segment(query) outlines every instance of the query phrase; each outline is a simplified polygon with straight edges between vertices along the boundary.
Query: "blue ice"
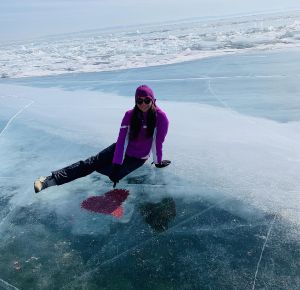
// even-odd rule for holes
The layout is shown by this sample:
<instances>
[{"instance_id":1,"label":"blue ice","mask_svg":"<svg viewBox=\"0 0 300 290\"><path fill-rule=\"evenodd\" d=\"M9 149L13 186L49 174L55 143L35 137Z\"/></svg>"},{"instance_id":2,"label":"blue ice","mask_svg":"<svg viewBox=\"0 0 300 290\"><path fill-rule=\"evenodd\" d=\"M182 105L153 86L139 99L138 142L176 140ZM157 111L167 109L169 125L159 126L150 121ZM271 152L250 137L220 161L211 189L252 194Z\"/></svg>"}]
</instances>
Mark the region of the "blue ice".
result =
<instances>
[{"instance_id":1,"label":"blue ice","mask_svg":"<svg viewBox=\"0 0 300 290\"><path fill-rule=\"evenodd\" d=\"M97 73L72 74L46 77L1 80L0 111L0 218L0 289L100 289L299 289L299 228L300 152L299 49L293 49L225 56L165 66ZM80 202L90 195L102 195L113 187L107 177L94 174L60 187L52 187L35 196L32 185L35 178L96 153L115 141L124 111L133 106L134 87L142 83L148 83L156 91L157 102L168 114L171 126L164 148L165 158L172 160L172 165L161 171L152 167L150 162L124 179L118 186L129 190L130 194L124 205L124 215L121 219L85 212L80 207ZM156 231L155 225L163 220L166 224L164 231ZM155 211L155 215L150 219L144 209Z\"/></svg>"}]
</instances>

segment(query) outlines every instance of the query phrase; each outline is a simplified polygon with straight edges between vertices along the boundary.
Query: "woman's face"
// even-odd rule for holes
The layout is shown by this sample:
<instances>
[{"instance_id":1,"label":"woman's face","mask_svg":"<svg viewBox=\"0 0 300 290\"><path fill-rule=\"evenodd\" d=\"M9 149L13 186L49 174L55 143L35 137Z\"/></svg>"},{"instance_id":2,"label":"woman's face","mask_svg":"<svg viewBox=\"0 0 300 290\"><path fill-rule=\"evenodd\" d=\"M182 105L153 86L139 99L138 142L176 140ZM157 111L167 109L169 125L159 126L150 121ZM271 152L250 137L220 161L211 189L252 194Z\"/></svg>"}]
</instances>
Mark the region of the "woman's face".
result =
<instances>
[{"instance_id":1,"label":"woman's face","mask_svg":"<svg viewBox=\"0 0 300 290\"><path fill-rule=\"evenodd\" d=\"M151 108L152 104L152 99L149 97L138 97L136 101L136 103L138 107L142 112L146 112Z\"/></svg>"}]
</instances>

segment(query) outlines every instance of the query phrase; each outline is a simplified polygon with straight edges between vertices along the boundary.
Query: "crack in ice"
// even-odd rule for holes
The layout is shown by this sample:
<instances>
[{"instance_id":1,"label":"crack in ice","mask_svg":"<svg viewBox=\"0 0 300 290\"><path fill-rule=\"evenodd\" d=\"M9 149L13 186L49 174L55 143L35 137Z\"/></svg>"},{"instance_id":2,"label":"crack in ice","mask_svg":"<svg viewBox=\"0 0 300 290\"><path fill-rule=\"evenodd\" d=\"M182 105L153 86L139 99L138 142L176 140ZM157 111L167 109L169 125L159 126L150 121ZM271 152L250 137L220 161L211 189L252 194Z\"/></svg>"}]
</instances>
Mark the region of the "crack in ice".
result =
<instances>
[{"instance_id":1,"label":"crack in ice","mask_svg":"<svg viewBox=\"0 0 300 290\"><path fill-rule=\"evenodd\" d=\"M233 111L231 107L230 107L217 96L213 90L211 86L211 79L208 79L208 90L217 101L221 103L224 107L232 111Z\"/></svg>"},{"instance_id":2,"label":"crack in ice","mask_svg":"<svg viewBox=\"0 0 300 290\"><path fill-rule=\"evenodd\" d=\"M4 289L11 290L11 289L14 290L20 290L20 289L12 285L4 280L0 278L0 286L4 287Z\"/></svg>"},{"instance_id":3,"label":"crack in ice","mask_svg":"<svg viewBox=\"0 0 300 290\"><path fill-rule=\"evenodd\" d=\"M280 78L290 78L290 76L288 75L236 75L234 76L216 76L212 77L210 76L196 77L180 78L176 78L154 79L139 79L117 80L87 80L81 81L81 83L98 84L100 83L103 84L107 83L112 84L124 84L128 83L145 82L154 82L158 83L169 82L174 82L190 80L203 80L224 79L253 79L257 78L259 79ZM78 83L78 81L68 80L68 83ZM300 75L295 74L297 75L293 75L293 77L300 77Z\"/></svg>"},{"instance_id":4,"label":"crack in ice","mask_svg":"<svg viewBox=\"0 0 300 290\"><path fill-rule=\"evenodd\" d=\"M259 259L259 260L257 264L256 270L253 283L252 290L256 289L255 288L256 280L260 265L265 248L267 243L269 239L270 234L275 221L277 217L277 215L275 215L273 221L271 223L270 227L269 227L267 235L264 243L262 249Z\"/></svg>"},{"instance_id":5,"label":"crack in ice","mask_svg":"<svg viewBox=\"0 0 300 290\"><path fill-rule=\"evenodd\" d=\"M6 125L2 130L0 133L0 138L6 130L16 117L19 115L34 103L34 101L32 101L26 105L21 109L12 117L9 120Z\"/></svg>"}]
</instances>

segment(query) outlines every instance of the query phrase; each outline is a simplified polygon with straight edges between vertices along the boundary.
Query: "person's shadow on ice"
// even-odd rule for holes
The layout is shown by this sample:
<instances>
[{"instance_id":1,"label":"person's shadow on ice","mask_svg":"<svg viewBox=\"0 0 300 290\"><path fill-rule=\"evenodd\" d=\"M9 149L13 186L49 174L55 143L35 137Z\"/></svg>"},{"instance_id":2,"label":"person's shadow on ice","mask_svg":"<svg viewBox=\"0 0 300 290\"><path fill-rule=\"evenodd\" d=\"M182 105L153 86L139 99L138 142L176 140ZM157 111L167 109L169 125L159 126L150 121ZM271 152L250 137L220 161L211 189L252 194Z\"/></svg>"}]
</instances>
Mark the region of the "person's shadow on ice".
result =
<instances>
[{"instance_id":1,"label":"person's shadow on ice","mask_svg":"<svg viewBox=\"0 0 300 290\"><path fill-rule=\"evenodd\" d=\"M147 203L142 203L139 208L140 213L147 224L149 224L152 229L157 232L162 232L168 229L168 224L169 226L170 221L174 219L176 215L176 207L174 199L170 197L165 197L167 198L164 198L160 201L156 203L146 202Z\"/></svg>"}]
</instances>

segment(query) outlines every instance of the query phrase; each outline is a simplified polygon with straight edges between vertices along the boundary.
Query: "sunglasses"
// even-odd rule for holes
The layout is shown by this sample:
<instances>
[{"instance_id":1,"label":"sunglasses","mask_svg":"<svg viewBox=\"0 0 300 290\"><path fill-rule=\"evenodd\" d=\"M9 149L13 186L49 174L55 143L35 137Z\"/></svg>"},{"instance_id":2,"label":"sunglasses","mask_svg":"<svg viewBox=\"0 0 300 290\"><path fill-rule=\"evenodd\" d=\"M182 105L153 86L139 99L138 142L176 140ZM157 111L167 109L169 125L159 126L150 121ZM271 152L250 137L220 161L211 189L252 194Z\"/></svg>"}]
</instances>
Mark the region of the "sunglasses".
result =
<instances>
[{"instance_id":1,"label":"sunglasses","mask_svg":"<svg viewBox=\"0 0 300 290\"><path fill-rule=\"evenodd\" d=\"M146 98L142 99L143 98L138 98L136 101L137 104L140 105L143 103L148 104L146 105L150 104L151 100L150 98Z\"/></svg>"}]
</instances>

